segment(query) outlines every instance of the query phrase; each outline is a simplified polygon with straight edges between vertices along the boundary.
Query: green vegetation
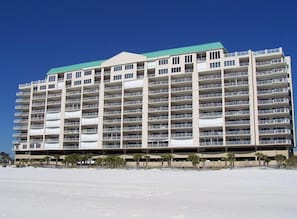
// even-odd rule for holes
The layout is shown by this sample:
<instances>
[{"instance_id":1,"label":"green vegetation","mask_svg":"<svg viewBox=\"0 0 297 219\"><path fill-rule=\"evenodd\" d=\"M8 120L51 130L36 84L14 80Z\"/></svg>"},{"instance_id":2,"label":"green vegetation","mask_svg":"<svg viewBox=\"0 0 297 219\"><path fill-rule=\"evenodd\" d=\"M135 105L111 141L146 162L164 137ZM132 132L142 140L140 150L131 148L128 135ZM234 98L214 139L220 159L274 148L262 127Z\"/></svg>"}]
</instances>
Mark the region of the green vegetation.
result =
<instances>
[{"instance_id":1,"label":"green vegetation","mask_svg":"<svg viewBox=\"0 0 297 219\"><path fill-rule=\"evenodd\" d=\"M275 157L275 159L277 163L278 168L279 168L284 165L284 161L286 160L286 156L279 154L278 153Z\"/></svg>"},{"instance_id":2,"label":"green vegetation","mask_svg":"<svg viewBox=\"0 0 297 219\"><path fill-rule=\"evenodd\" d=\"M188 156L188 161L192 162L193 167L197 168L197 164L198 166L200 162L200 157L196 154L191 154L189 155Z\"/></svg>"}]
</instances>

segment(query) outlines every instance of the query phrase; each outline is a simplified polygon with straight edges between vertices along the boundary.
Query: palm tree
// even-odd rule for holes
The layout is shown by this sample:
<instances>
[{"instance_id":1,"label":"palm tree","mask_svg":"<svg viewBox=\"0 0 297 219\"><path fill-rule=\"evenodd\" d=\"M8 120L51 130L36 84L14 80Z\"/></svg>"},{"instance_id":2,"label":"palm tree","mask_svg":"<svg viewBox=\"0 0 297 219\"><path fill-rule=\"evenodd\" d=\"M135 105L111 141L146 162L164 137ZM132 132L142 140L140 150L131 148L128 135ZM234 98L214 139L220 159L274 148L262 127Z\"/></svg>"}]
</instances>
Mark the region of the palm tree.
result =
<instances>
[{"instance_id":1,"label":"palm tree","mask_svg":"<svg viewBox=\"0 0 297 219\"><path fill-rule=\"evenodd\" d=\"M60 155L56 154L54 155L56 168L58 165L58 160L60 159Z\"/></svg>"},{"instance_id":2,"label":"palm tree","mask_svg":"<svg viewBox=\"0 0 297 219\"><path fill-rule=\"evenodd\" d=\"M286 156L285 156L281 154L277 154L275 157L275 159L277 162L277 164L279 168L283 165L285 160L286 160Z\"/></svg>"},{"instance_id":3,"label":"palm tree","mask_svg":"<svg viewBox=\"0 0 297 219\"><path fill-rule=\"evenodd\" d=\"M227 165L228 159L227 157L224 157L220 160L224 161L224 166L226 169Z\"/></svg>"},{"instance_id":4,"label":"palm tree","mask_svg":"<svg viewBox=\"0 0 297 219\"><path fill-rule=\"evenodd\" d=\"M259 163L258 163L260 167L261 165L261 159L262 161L265 155L262 153L258 152L254 154L256 155L254 156L256 156Z\"/></svg>"},{"instance_id":5,"label":"palm tree","mask_svg":"<svg viewBox=\"0 0 297 219\"><path fill-rule=\"evenodd\" d=\"M200 162L200 157L198 155L194 154L190 154L189 156L188 154L188 159L191 163L192 162L193 167L197 168L197 166Z\"/></svg>"},{"instance_id":6,"label":"palm tree","mask_svg":"<svg viewBox=\"0 0 297 219\"><path fill-rule=\"evenodd\" d=\"M44 157L45 160L47 165L49 165L50 160L51 162L51 157L49 156Z\"/></svg>"},{"instance_id":7,"label":"palm tree","mask_svg":"<svg viewBox=\"0 0 297 219\"><path fill-rule=\"evenodd\" d=\"M163 166L163 162L166 161L167 161L168 165L168 167L171 167L172 161L174 157L172 154L162 154L161 156L162 164L162 168Z\"/></svg>"},{"instance_id":8,"label":"palm tree","mask_svg":"<svg viewBox=\"0 0 297 219\"><path fill-rule=\"evenodd\" d=\"M150 156L148 155L146 155L144 156L145 160L145 167L147 167L149 159L150 159Z\"/></svg>"},{"instance_id":9,"label":"palm tree","mask_svg":"<svg viewBox=\"0 0 297 219\"><path fill-rule=\"evenodd\" d=\"M97 166L101 166L102 168L103 164L103 158L102 157L98 157L95 162L96 167Z\"/></svg>"},{"instance_id":10,"label":"palm tree","mask_svg":"<svg viewBox=\"0 0 297 219\"><path fill-rule=\"evenodd\" d=\"M71 155L67 155L65 158L66 165L71 164L71 166L77 165L77 162L80 160L79 155L75 154L69 154Z\"/></svg>"},{"instance_id":11,"label":"palm tree","mask_svg":"<svg viewBox=\"0 0 297 219\"><path fill-rule=\"evenodd\" d=\"M236 161L235 154L230 152L227 154L227 160L229 161L229 165L230 169L234 167L235 159Z\"/></svg>"},{"instance_id":12,"label":"palm tree","mask_svg":"<svg viewBox=\"0 0 297 219\"><path fill-rule=\"evenodd\" d=\"M110 168L115 168L122 167L126 165L126 161L122 158L118 156L108 156L104 157L104 165Z\"/></svg>"},{"instance_id":13,"label":"palm tree","mask_svg":"<svg viewBox=\"0 0 297 219\"><path fill-rule=\"evenodd\" d=\"M139 163L142 157L142 154L134 154L133 156L133 160L136 161L136 167L139 168Z\"/></svg>"},{"instance_id":14,"label":"palm tree","mask_svg":"<svg viewBox=\"0 0 297 219\"><path fill-rule=\"evenodd\" d=\"M263 155L263 158L262 158L264 162L264 165L267 166L270 164L268 163L272 160L266 155Z\"/></svg>"}]
</instances>

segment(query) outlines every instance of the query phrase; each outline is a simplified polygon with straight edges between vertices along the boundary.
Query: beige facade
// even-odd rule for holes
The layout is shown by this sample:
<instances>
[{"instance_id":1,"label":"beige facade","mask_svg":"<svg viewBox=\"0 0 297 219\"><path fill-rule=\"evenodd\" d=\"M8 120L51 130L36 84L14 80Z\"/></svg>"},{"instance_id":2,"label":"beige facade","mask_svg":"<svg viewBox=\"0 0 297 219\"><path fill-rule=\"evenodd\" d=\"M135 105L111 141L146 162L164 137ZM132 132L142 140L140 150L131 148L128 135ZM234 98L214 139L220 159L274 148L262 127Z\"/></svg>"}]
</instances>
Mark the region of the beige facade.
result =
<instances>
[{"instance_id":1,"label":"beige facade","mask_svg":"<svg viewBox=\"0 0 297 219\"><path fill-rule=\"evenodd\" d=\"M221 46L210 49L186 49L180 48L157 53L154 57L148 55L123 52L94 66L71 68L49 73L45 80L19 85L16 103L14 143L16 157L24 157L26 153L35 154L82 151L103 152L117 150L124 153L141 149L151 150L192 151L223 154L229 151L239 153L243 152L252 153L259 150L270 152L290 152L294 146L293 99L290 57L284 55L282 48L259 51L249 51L229 53Z\"/></svg>"}]
</instances>

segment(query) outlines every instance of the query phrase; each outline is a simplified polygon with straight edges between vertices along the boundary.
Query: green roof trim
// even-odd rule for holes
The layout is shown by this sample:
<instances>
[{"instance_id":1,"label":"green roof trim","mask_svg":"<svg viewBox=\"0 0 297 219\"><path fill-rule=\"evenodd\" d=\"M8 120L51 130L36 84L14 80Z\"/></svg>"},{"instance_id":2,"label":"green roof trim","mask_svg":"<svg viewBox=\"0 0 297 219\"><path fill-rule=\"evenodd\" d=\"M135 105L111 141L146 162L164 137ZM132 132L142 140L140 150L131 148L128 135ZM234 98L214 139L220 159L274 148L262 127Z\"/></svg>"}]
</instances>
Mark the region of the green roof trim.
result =
<instances>
[{"instance_id":1,"label":"green roof trim","mask_svg":"<svg viewBox=\"0 0 297 219\"><path fill-rule=\"evenodd\" d=\"M148 58L152 58L164 56L177 55L186 53L197 52L212 50L217 49L221 49L225 47L219 42L213 42L215 43L211 43L198 45L183 47L170 49L157 51L151 52L146 53L142 54Z\"/></svg>"},{"instance_id":2,"label":"green roof trim","mask_svg":"<svg viewBox=\"0 0 297 219\"><path fill-rule=\"evenodd\" d=\"M198 52L213 50L218 49L224 49L223 43L219 42L212 42L214 43L210 43L198 45L183 47L176 48L163 50L156 51L140 54L145 56L148 58L154 58L158 57L174 55L178 55L187 53ZM77 64L67 66L52 68L47 74L47 75L61 73L71 71L79 70L83 68L85 68L99 66L106 60L97 60L99 61L95 61Z\"/></svg>"},{"instance_id":3,"label":"green roof trim","mask_svg":"<svg viewBox=\"0 0 297 219\"><path fill-rule=\"evenodd\" d=\"M103 61L104 63L104 60L100 60L98 61L94 61L83 63L77 64L66 66L54 68L50 69L50 70L47 74L47 75L59 73L65 72L78 70L84 68L92 67L96 66L100 66Z\"/></svg>"}]
</instances>

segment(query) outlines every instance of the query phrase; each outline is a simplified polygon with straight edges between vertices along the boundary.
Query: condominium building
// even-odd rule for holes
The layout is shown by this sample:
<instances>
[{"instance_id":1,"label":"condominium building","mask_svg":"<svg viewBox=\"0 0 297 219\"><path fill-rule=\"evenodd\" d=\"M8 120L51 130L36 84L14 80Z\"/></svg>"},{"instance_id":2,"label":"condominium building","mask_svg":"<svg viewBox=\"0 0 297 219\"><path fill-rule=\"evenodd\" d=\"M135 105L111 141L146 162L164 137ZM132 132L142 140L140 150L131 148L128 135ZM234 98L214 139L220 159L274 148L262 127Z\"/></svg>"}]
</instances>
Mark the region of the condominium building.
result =
<instances>
[{"instance_id":1,"label":"condominium building","mask_svg":"<svg viewBox=\"0 0 297 219\"><path fill-rule=\"evenodd\" d=\"M293 96L290 57L284 55L282 48L229 53L220 42L211 43L138 54L127 52L122 52L108 59L50 69L44 80L19 85L19 90L17 94L14 133L14 148L17 159L29 154L33 156L61 153L62 154L91 152L96 154L150 152L197 152L218 158L223 154L231 151L240 154L247 159L256 151L268 151L272 154L280 152L288 156L294 146Z\"/></svg>"}]
</instances>

